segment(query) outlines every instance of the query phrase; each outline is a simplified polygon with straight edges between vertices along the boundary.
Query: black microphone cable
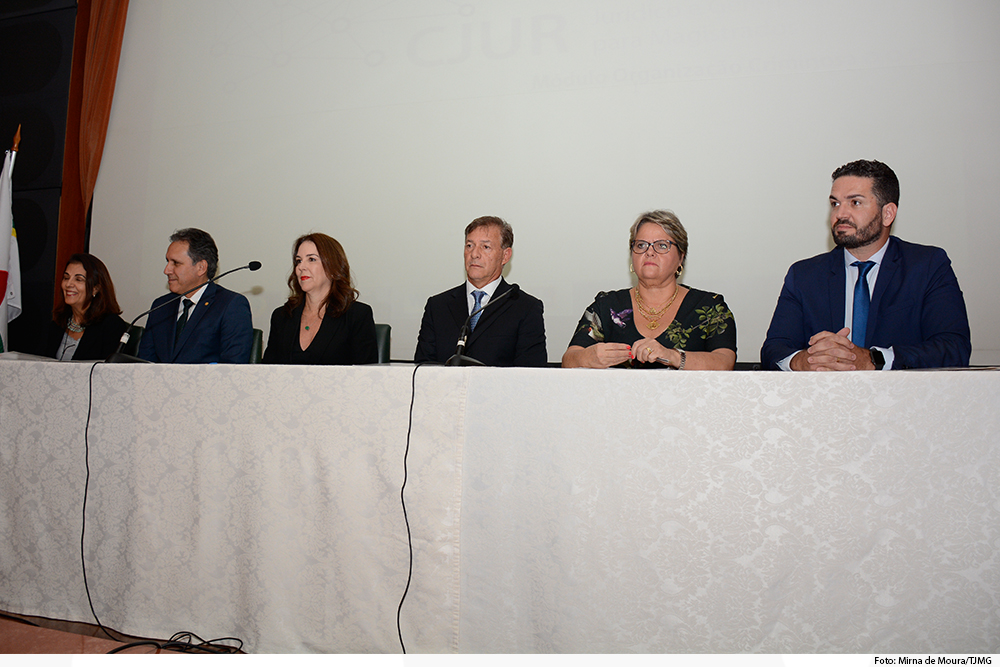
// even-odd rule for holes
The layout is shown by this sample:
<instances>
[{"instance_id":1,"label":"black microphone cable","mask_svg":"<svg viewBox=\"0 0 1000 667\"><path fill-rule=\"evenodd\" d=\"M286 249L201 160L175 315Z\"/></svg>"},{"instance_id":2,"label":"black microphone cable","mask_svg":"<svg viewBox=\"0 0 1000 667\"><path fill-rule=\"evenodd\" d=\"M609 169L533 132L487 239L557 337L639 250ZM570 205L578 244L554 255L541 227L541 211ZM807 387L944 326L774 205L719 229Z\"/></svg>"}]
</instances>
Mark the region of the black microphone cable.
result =
<instances>
[{"instance_id":1,"label":"black microphone cable","mask_svg":"<svg viewBox=\"0 0 1000 667\"><path fill-rule=\"evenodd\" d=\"M125 644L108 652L115 653L137 646L155 646L159 649L195 653L242 653L243 641L236 637L226 637L206 641L191 632L181 631L172 636L170 640L163 642L147 640ZM87 575L85 546L86 524L86 510L89 493L89 483L91 474L89 462L89 430L93 405L93 381L95 369L107 361L99 360L92 365L88 377L88 397L87 414L84 431L85 477L82 510L80 545L81 566L84 586L91 612L99 628L113 641L122 643L121 638L115 638L103 624L95 609ZM236 647L218 642L231 641L238 643ZM198 639L198 644L191 644L191 638Z\"/></svg>"},{"instance_id":2,"label":"black microphone cable","mask_svg":"<svg viewBox=\"0 0 1000 667\"><path fill-rule=\"evenodd\" d=\"M117 641L104 626L99 618L95 609L90 591L87 577L85 547L86 521L86 511L90 479L89 450L89 429L93 404L93 377L95 369L105 361L97 361L91 367L88 379L88 402L84 433L85 457L85 479L82 508L81 537L80 545L81 553L81 562L84 586L91 612L99 627L111 640Z\"/></svg>"},{"instance_id":3,"label":"black microphone cable","mask_svg":"<svg viewBox=\"0 0 1000 667\"><path fill-rule=\"evenodd\" d=\"M411 396L403 463L404 478L400 491L400 499L407 535L408 557L408 571L406 584L397 609L397 631L402 651L406 655L406 650L401 631L401 611L412 580L413 566L413 554L412 537L406 509L405 496L405 490L408 478L408 470L407 465L413 422L413 411L415 400L415 380L418 369L426 363L422 362L415 365L411 379Z\"/></svg>"}]
</instances>

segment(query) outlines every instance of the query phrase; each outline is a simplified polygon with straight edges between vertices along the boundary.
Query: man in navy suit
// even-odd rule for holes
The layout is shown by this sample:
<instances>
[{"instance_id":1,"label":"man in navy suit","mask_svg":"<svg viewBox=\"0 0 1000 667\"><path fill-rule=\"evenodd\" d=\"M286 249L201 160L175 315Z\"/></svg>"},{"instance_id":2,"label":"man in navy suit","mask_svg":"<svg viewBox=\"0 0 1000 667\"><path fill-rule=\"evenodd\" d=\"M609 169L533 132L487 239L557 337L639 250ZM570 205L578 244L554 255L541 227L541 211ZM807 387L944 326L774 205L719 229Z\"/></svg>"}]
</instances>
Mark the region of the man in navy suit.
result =
<instances>
[{"instance_id":1,"label":"man in navy suit","mask_svg":"<svg viewBox=\"0 0 1000 667\"><path fill-rule=\"evenodd\" d=\"M252 318L249 303L245 296L235 293L213 283L196 288L215 276L218 268L218 248L208 232L193 228L178 230L170 238L164 272L168 280L168 290L174 294L160 297L153 302L153 309L180 294L184 297L151 313L140 342L139 356L147 361L170 363L248 363L252 344Z\"/></svg>"},{"instance_id":2,"label":"man in navy suit","mask_svg":"<svg viewBox=\"0 0 1000 667\"><path fill-rule=\"evenodd\" d=\"M899 207L899 182L890 167L878 161L855 161L834 170L830 201L830 222L836 248L830 252L793 264L786 276L761 352L761 366L766 369L797 370L871 370L968 366L971 352L970 330L963 295L944 249L909 243L889 235Z\"/></svg>"},{"instance_id":3,"label":"man in navy suit","mask_svg":"<svg viewBox=\"0 0 1000 667\"><path fill-rule=\"evenodd\" d=\"M479 316L474 318L464 353L488 366L543 366L547 364L542 302L520 290L504 296L512 288L500 275L512 256L513 232L510 225L498 217L488 216L478 218L466 227L464 252L467 281L463 285L429 298L425 307L414 357L415 362L445 363L455 353L462 326L478 307L484 308ZM496 300L493 306L485 307L492 300Z\"/></svg>"}]
</instances>

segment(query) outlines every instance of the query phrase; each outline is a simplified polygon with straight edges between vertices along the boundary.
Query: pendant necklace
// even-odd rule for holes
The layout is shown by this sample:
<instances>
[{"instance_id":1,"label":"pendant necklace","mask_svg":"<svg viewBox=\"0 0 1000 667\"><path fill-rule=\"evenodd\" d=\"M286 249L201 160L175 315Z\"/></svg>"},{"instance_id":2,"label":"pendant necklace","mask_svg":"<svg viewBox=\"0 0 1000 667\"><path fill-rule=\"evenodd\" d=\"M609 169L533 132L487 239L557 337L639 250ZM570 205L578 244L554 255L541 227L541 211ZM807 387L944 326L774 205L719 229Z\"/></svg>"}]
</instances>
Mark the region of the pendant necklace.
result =
<instances>
[{"instance_id":1,"label":"pendant necklace","mask_svg":"<svg viewBox=\"0 0 1000 667\"><path fill-rule=\"evenodd\" d=\"M675 285L675 290L669 301L660 309L654 309L647 306L643 300L637 286L634 291L636 299L636 303L640 311L648 321L647 327L651 330L655 330L659 325L659 316L663 314L673 303L678 293L679 285Z\"/></svg>"}]
</instances>

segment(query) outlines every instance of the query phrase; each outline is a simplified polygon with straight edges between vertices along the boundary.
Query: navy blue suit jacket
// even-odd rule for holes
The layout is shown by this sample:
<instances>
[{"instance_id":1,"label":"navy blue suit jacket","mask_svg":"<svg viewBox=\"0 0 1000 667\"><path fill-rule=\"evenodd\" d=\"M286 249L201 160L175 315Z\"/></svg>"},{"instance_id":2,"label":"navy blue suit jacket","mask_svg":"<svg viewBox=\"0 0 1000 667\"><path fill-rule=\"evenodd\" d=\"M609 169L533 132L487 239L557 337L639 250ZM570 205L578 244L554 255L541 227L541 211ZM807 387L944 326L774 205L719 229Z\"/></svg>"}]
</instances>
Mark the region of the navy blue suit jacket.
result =
<instances>
[{"instance_id":1,"label":"navy blue suit jacket","mask_svg":"<svg viewBox=\"0 0 1000 667\"><path fill-rule=\"evenodd\" d=\"M937 247L918 245L890 237L873 292L866 332L866 347L892 348L895 356L892 369L968 366L971 352L970 330L963 296L945 251ZM777 369L777 362L800 350L807 348L810 336L822 331L836 332L843 328L845 317L845 281L844 250L838 247L830 252L794 263L787 273L761 352L761 364L763 369Z\"/></svg>"},{"instance_id":2,"label":"navy blue suit jacket","mask_svg":"<svg viewBox=\"0 0 1000 667\"><path fill-rule=\"evenodd\" d=\"M516 295L488 307L483 312L475 328L467 339L465 354L489 366L541 367L547 365L542 301L520 290ZM429 298L425 306L414 357L415 362L445 363L455 352L461 329L469 315L465 283L457 287ZM490 302L491 303L511 288L502 278Z\"/></svg>"},{"instance_id":3,"label":"navy blue suit jacket","mask_svg":"<svg viewBox=\"0 0 1000 667\"><path fill-rule=\"evenodd\" d=\"M149 316L140 344L138 356L151 362L170 363L248 363L252 344L252 317L249 302L245 296L228 290L214 283L210 283L199 301L175 346L173 341L178 309L176 302L153 311ZM153 308L177 296L173 293L158 298L153 303Z\"/></svg>"}]
</instances>

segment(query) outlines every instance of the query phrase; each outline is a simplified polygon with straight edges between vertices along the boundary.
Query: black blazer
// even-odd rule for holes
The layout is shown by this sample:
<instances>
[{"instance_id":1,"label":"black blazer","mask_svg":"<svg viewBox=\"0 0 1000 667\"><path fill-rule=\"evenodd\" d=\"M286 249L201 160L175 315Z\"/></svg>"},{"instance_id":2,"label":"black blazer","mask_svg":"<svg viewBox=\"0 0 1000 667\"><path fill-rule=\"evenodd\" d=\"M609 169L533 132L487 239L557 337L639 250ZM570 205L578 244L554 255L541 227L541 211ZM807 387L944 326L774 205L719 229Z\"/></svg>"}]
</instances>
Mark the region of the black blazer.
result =
<instances>
[{"instance_id":1,"label":"black blazer","mask_svg":"<svg viewBox=\"0 0 1000 667\"><path fill-rule=\"evenodd\" d=\"M522 290L508 299L486 308L466 343L465 354L489 366L543 367L547 365L542 302ZM455 352L461 328L469 316L465 283L457 287L429 298L425 306L414 357L415 362L445 363ZM490 303L510 289L509 283L502 279Z\"/></svg>"},{"instance_id":2,"label":"black blazer","mask_svg":"<svg viewBox=\"0 0 1000 667\"><path fill-rule=\"evenodd\" d=\"M355 301L345 313L339 316L325 315L320 328L307 350L303 351L299 345L299 330L304 304L300 305L289 315L282 306L272 312L268 342L263 358L263 363L280 364L349 365L378 363L378 359L373 312L369 305Z\"/></svg>"},{"instance_id":3,"label":"black blazer","mask_svg":"<svg viewBox=\"0 0 1000 667\"><path fill-rule=\"evenodd\" d=\"M116 350L121 337L128 325L119 315L109 314L87 326L82 337L78 342L72 360L102 360L107 358ZM55 358L66 328L51 320L46 330L45 343L41 355Z\"/></svg>"}]
</instances>

